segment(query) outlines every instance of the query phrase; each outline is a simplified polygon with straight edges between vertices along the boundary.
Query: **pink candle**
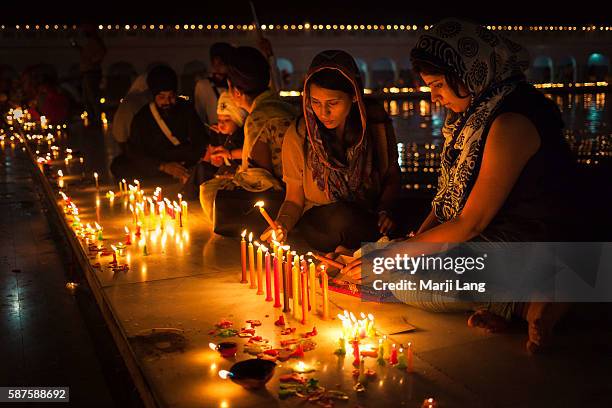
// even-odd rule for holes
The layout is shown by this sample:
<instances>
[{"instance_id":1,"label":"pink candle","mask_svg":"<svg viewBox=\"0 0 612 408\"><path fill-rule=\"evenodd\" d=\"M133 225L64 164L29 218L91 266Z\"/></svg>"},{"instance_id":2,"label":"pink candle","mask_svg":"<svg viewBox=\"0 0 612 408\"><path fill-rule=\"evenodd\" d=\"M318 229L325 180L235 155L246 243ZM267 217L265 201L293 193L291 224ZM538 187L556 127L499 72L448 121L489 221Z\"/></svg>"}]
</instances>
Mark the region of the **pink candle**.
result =
<instances>
[{"instance_id":1,"label":"pink candle","mask_svg":"<svg viewBox=\"0 0 612 408\"><path fill-rule=\"evenodd\" d=\"M280 275L279 271L282 267L282 258L280 261L275 255L274 257L273 265L274 271L274 308L281 307L280 298Z\"/></svg>"},{"instance_id":2,"label":"pink candle","mask_svg":"<svg viewBox=\"0 0 612 408\"><path fill-rule=\"evenodd\" d=\"M247 255L246 243L245 239L246 231L245 229L241 235L241 260L242 274L240 283L248 283L247 276L246 264L247 260L246 261Z\"/></svg>"},{"instance_id":3,"label":"pink candle","mask_svg":"<svg viewBox=\"0 0 612 408\"><path fill-rule=\"evenodd\" d=\"M266 290L266 301L271 301L273 300L272 296L272 292L271 271L271 264L269 251L266 250L265 255L265 268Z\"/></svg>"}]
</instances>

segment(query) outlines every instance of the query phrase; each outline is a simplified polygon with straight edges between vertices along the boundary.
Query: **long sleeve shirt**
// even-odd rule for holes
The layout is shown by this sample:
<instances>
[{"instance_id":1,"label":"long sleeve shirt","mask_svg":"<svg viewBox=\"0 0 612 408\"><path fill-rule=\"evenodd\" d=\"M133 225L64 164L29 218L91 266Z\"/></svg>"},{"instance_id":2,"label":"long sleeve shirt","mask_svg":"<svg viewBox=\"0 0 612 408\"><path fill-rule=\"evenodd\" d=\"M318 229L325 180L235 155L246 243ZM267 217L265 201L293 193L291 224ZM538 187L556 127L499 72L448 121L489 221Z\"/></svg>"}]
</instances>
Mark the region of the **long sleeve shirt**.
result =
<instances>
[{"instance_id":1,"label":"long sleeve shirt","mask_svg":"<svg viewBox=\"0 0 612 408\"><path fill-rule=\"evenodd\" d=\"M135 116L132 121L128 145L127 154L132 166L137 167L142 177L159 175L159 164L166 162L179 162L188 167L196 163L202 156L209 141L208 133L199 119L192 105L179 100L175 106L166 114L160 114L173 135L180 141L180 145L174 146L161 130L150 111L149 105L145 105Z\"/></svg>"}]
</instances>

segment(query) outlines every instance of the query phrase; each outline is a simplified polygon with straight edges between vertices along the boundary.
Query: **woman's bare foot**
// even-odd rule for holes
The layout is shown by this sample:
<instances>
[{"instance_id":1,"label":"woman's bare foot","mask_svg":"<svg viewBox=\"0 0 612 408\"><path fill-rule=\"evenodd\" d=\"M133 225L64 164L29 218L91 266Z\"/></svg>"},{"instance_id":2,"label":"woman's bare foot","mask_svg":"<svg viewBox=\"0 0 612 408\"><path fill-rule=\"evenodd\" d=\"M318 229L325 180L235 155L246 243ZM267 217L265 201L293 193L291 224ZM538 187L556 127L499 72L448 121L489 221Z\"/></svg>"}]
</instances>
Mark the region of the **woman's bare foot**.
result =
<instances>
[{"instance_id":1,"label":"woman's bare foot","mask_svg":"<svg viewBox=\"0 0 612 408\"><path fill-rule=\"evenodd\" d=\"M469 317L467 322L468 326L474 328L474 327L481 328L485 329L488 333L497 333L503 331L507 328L507 323L505 319L485 309L480 309L475 312Z\"/></svg>"},{"instance_id":2,"label":"woman's bare foot","mask_svg":"<svg viewBox=\"0 0 612 408\"><path fill-rule=\"evenodd\" d=\"M526 344L527 351L531 354L541 353L547 349L550 345L554 326L567 311L569 307L568 303L532 302L527 305L526 315L526 319L528 323L528 334L529 338Z\"/></svg>"}]
</instances>

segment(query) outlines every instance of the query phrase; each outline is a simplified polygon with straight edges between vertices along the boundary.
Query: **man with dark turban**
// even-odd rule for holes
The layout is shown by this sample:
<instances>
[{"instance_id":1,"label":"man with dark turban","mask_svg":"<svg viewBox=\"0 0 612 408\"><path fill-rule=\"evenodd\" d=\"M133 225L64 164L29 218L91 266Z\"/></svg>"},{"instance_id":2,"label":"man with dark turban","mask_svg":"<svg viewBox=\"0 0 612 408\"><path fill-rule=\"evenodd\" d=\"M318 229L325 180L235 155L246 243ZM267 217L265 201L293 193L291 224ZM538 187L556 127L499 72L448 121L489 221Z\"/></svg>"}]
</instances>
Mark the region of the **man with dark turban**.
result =
<instances>
[{"instance_id":1,"label":"man with dark turban","mask_svg":"<svg viewBox=\"0 0 612 408\"><path fill-rule=\"evenodd\" d=\"M153 97L153 101L139 110L132 121L126 154L116 157L111 166L111 172L118 178L143 178L160 176L166 174L184 182L189 175L188 168L194 165L202 155L208 143L208 134L199 119L192 105L176 96L178 81L176 73L169 67L161 65L152 69L147 76L147 84Z\"/></svg>"}]
</instances>

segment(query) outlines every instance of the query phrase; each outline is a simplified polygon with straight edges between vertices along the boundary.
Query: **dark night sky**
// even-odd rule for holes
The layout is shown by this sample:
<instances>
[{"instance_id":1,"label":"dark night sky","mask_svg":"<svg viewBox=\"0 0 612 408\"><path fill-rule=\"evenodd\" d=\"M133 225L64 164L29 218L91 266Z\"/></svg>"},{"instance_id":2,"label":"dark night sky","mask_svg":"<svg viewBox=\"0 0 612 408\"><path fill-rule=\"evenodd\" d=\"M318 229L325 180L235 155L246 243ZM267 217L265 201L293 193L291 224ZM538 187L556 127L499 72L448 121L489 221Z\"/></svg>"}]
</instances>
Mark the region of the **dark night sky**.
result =
<instances>
[{"instance_id":1,"label":"dark night sky","mask_svg":"<svg viewBox=\"0 0 612 408\"><path fill-rule=\"evenodd\" d=\"M431 24L445 17L456 17L469 18L478 22L496 24L584 24L589 23L612 24L612 19L603 4L587 0L573 6L566 6L564 0L546 3L540 0L487 0L487 7L473 3L428 0L380 1L363 2L340 0L314 1L297 1L293 0L277 1L254 0L261 23L329 23L400 24L404 23ZM28 12L7 12L0 16L0 23L75 23L82 22L105 23L248 23L252 21L249 4L246 0L187 1L153 0L146 2L136 2L128 0L118 2L83 0L79 2L34 1L21 3Z\"/></svg>"}]
</instances>

